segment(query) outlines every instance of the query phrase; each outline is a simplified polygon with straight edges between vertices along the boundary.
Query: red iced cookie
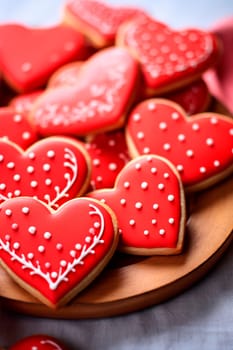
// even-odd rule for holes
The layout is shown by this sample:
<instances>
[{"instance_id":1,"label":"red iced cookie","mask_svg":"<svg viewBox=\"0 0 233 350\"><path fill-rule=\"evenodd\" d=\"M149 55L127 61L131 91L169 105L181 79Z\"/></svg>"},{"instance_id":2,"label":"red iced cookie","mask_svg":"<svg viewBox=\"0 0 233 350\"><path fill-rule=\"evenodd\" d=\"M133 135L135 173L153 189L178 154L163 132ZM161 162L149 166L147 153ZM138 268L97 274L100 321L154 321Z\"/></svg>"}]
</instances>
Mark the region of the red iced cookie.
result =
<instances>
[{"instance_id":1,"label":"red iced cookie","mask_svg":"<svg viewBox=\"0 0 233 350\"><path fill-rule=\"evenodd\" d=\"M73 139L55 137L51 137L37 142L25 151L12 142L0 140L0 202L12 197L25 196L35 197L43 201L52 208L56 208L68 200L83 193L89 184L90 177L89 162L89 158L87 153L83 147Z\"/></svg>"},{"instance_id":2,"label":"red iced cookie","mask_svg":"<svg viewBox=\"0 0 233 350\"><path fill-rule=\"evenodd\" d=\"M82 60L77 62L73 62L66 65L60 68L55 72L53 74L50 78L48 82L48 88L51 88L63 86L72 86L78 83L80 70L83 64Z\"/></svg>"},{"instance_id":3,"label":"red iced cookie","mask_svg":"<svg viewBox=\"0 0 233 350\"><path fill-rule=\"evenodd\" d=\"M115 129L121 127L124 123L129 108L133 101L139 75L139 68L135 59L130 55L126 49L113 47L101 51L92 56L83 66L80 72L79 77L78 84L70 87L66 86L54 89L48 89L37 101L32 112L31 116L39 132L43 135L59 134L84 135Z\"/></svg>"},{"instance_id":4,"label":"red iced cookie","mask_svg":"<svg viewBox=\"0 0 233 350\"><path fill-rule=\"evenodd\" d=\"M0 66L4 77L11 86L18 91L27 92L45 85L48 79L53 72L61 66L67 63L78 59L82 59L85 49L85 42L82 34L66 26L59 25L48 28L31 28L16 24L6 24L0 26L0 40L1 44L0 55Z\"/></svg>"},{"instance_id":5,"label":"red iced cookie","mask_svg":"<svg viewBox=\"0 0 233 350\"><path fill-rule=\"evenodd\" d=\"M24 149L28 148L31 145L38 140L38 136L36 132L35 128L24 113L15 112L13 108L3 107L0 110L0 139L9 140L15 142L19 146Z\"/></svg>"},{"instance_id":6,"label":"red iced cookie","mask_svg":"<svg viewBox=\"0 0 233 350\"><path fill-rule=\"evenodd\" d=\"M32 93L23 94L16 96L10 101L9 106L11 106L17 112L21 113L23 112L29 114L31 110L33 105L36 100L43 92L43 90L37 90L39 91L30 92Z\"/></svg>"},{"instance_id":7,"label":"red iced cookie","mask_svg":"<svg viewBox=\"0 0 233 350\"><path fill-rule=\"evenodd\" d=\"M233 170L233 119L214 113L202 113L188 118L185 114L184 110L178 105L170 101L161 99L152 99L140 103L130 114L126 128L129 151L134 158L140 154L156 154L167 158L174 164L179 172L186 190L192 191L201 189L213 184L225 177Z\"/></svg>"},{"instance_id":8,"label":"red iced cookie","mask_svg":"<svg viewBox=\"0 0 233 350\"><path fill-rule=\"evenodd\" d=\"M91 178L91 182L90 182L92 190L104 188L111 188L114 184L116 177L120 171L124 166L130 159L123 130L119 130L112 132L99 134L91 138L85 143L85 147L91 158L92 167Z\"/></svg>"},{"instance_id":9,"label":"red iced cookie","mask_svg":"<svg viewBox=\"0 0 233 350\"><path fill-rule=\"evenodd\" d=\"M68 348L59 340L53 337L46 335L38 334L40 335L33 335L22 339L9 348L9 350L68 350Z\"/></svg>"},{"instance_id":10,"label":"red iced cookie","mask_svg":"<svg viewBox=\"0 0 233 350\"><path fill-rule=\"evenodd\" d=\"M77 29L85 35L95 47L100 48L107 46L113 45L118 28L121 24L137 15L142 13L143 11L135 8L125 7L109 6L101 1L95 0L68 0L65 5L64 22L70 25Z\"/></svg>"},{"instance_id":11,"label":"red iced cookie","mask_svg":"<svg viewBox=\"0 0 233 350\"><path fill-rule=\"evenodd\" d=\"M54 211L38 200L28 197L21 197L7 200L0 205L0 262L14 280L30 293L49 306L57 307L65 304L84 288L100 273L114 253L118 240L116 221L112 211L101 203L85 198L78 198L70 200L58 209Z\"/></svg>"},{"instance_id":12,"label":"red iced cookie","mask_svg":"<svg viewBox=\"0 0 233 350\"><path fill-rule=\"evenodd\" d=\"M127 47L140 62L148 95L159 94L172 90L187 84L200 77L205 70L215 63L219 55L219 46L216 37L212 34L196 29L189 29L181 31L175 31L163 24L147 16L137 16L132 21L120 27L116 40L118 45Z\"/></svg>"},{"instance_id":13,"label":"red iced cookie","mask_svg":"<svg viewBox=\"0 0 233 350\"><path fill-rule=\"evenodd\" d=\"M185 204L182 184L177 171L172 164L163 158L152 155L138 157L129 163L122 169L117 178L114 189L94 191L88 195L91 197L102 201L113 209L117 217L120 233L120 249L126 252L134 254L147 255L162 254L162 255L179 253L182 248L184 232L185 218Z\"/></svg>"}]
</instances>

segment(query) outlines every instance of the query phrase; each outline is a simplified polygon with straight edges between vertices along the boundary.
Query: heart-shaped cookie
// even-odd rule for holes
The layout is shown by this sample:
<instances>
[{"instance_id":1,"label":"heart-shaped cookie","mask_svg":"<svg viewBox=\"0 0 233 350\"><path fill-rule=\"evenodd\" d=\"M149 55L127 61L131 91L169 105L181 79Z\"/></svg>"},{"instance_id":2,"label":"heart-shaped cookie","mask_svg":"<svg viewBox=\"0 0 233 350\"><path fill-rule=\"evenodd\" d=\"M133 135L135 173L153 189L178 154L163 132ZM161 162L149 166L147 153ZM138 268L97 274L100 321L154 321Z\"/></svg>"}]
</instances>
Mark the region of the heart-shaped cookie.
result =
<instances>
[{"instance_id":1,"label":"heart-shaped cookie","mask_svg":"<svg viewBox=\"0 0 233 350\"><path fill-rule=\"evenodd\" d=\"M7 200L9 198L21 196L30 196L35 197L43 201L52 208L57 208L66 201L84 192L89 184L90 174L89 158L87 152L81 144L70 138L56 137L51 137L37 142L25 151L24 151L15 144L8 141L0 140L0 202Z\"/></svg>"},{"instance_id":2,"label":"heart-shaped cookie","mask_svg":"<svg viewBox=\"0 0 233 350\"><path fill-rule=\"evenodd\" d=\"M143 156L138 157L127 164L121 171L116 180L114 189L93 191L87 195L93 198L98 199L111 207L116 215L118 222L120 234L120 249L131 254L147 255L162 254L160 255L176 254L181 251L183 243L185 219L185 202L182 184L178 173L172 164L165 159L154 155Z\"/></svg>"},{"instance_id":3,"label":"heart-shaped cookie","mask_svg":"<svg viewBox=\"0 0 233 350\"><path fill-rule=\"evenodd\" d=\"M133 19L127 24L121 26L118 32L116 41L118 45L128 48L140 62L148 95L160 94L177 88L187 84L201 76L204 71L216 62L219 55L219 44L216 37L212 34L196 29L189 29L181 31L176 31L148 16L138 16Z\"/></svg>"},{"instance_id":4,"label":"heart-shaped cookie","mask_svg":"<svg viewBox=\"0 0 233 350\"><path fill-rule=\"evenodd\" d=\"M125 138L125 134L123 130L118 130L112 132L106 133L102 133L89 138L89 140L85 142L84 146L89 154L91 159L92 166L91 177L90 185L92 190L104 188L110 188L114 186L115 180L118 174L125 165L125 164L129 162L130 158L128 153L128 149Z\"/></svg>"},{"instance_id":5,"label":"heart-shaped cookie","mask_svg":"<svg viewBox=\"0 0 233 350\"><path fill-rule=\"evenodd\" d=\"M59 134L82 135L115 129L123 125L128 110L134 99L134 94L137 86L139 70L138 64L134 58L130 55L126 49L113 47L101 51L92 56L83 66L79 75L79 82L74 86L68 87L66 86L54 89L48 89L36 102L32 112L31 116L39 132L43 135Z\"/></svg>"},{"instance_id":6,"label":"heart-shaped cookie","mask_svg":"<svg viewBox=\"0 0 233 350\"><path fill-rule=\"evenodd\" d=\"M161 99L151 99L143 102L137 106L130 114L126 128L128 145L130 154L135 157L141 154L156 154L167 158L174 164L179 172L184 185L187 191L194 191L202 189L215 183L223 178L233 171L233 119L214 113L201 113L191 117L186 117L184 110L178 105L170 101Z\"/></svg>"},{"instance_id":7,"label":"heart-shaped cookie","mask_svg":"<svg viewBox=\"0 0 233 350\"><path fill-rule=\"evenodd\" d=\"M35 335L29 336L20 340L9 348L9 350L68 350L68 348L59 340L53 337L43 334L37 334L39 335Z\"/></svg>"},{"instance_id":8,"label":"heart-shaped cookie","mask_svg":"<svg viewBox=\"0 0 233 350\"><path fill-rule=\"evenodd\" d=\"M110 209L97 201L85 198L78 198L70 200L56 211L51 210L44 203L29 197L21 197L7 200L0 205L0 263L19 284L33 295L49 306L57 307L65 304L92 281L105 266L114 253L118 240L118 232L114 215Z\"/></svg>"},{"instance_id":9,"label":"heart-shaped cookie","mask_svg":"<svg viewBox=\"0 0 233 350\"><path fill-rule=\"evenodd\" d=\"M32 28L17 24L4 24L0 26L0 66L4 77L11 86L18 91L27 92L45 85L48 79L53 72L61 66L67 63L78 59L82 59L85 49L85 44L84 37L80 33L73 29L66 26L59 25L48 28Z\"/></svg>"},{"instance_id":10,"label":"heart-shaped cookie","mask_svg":"<svg viewBox=\"0 0 233 350\"><path fill-rule=\"evenodd\" d=\"M43 90L37 90L30 93L22 94L18 95L11 99L10 103L9 101L9 106L11 106L16 112L29 114L31 111L33 105L36 100L43 92Z\"/></svg>"},{"instance_id":11,"label":"heart-shaped cookie","mask_svg":"<svg viewBox=\"0 0 233 350\"><path fill-rule=\"evenodd\" d=\"M15 142L19 146L24 149L28 148L32 144L38 140L38 136L36 132L35 127L29 121L27 117L24 113L15 112L14 108L4 107L0 108L0 139L9 140Z\"/></svg>"},{"instance_id":12,"label":"heart-shaped cookie","mask_svg":"<svg viewBox=\"0 0 233 350\"><path fill-rule=\"evenodd\" d=\"M97 0L67 0L64 11L64 22L67 24L72 26L84 34L93 45L97 48L113 45L117 31L120 25L137 15L142 13L142 10L136 9L137 8L112 6Z\"/></svg>"}]
</instances>

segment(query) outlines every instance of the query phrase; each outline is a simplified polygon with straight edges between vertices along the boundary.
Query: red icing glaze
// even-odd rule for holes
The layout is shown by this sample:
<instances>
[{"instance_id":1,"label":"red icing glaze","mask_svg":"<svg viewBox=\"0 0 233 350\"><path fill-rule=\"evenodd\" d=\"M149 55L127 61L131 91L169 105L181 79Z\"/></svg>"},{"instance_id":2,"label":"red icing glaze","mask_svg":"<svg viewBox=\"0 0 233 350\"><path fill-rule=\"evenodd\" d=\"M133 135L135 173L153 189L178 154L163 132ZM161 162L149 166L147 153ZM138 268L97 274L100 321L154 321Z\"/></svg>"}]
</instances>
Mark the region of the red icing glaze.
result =
<instances>
[{"instance_id":1,"label":"red icing glaze","mask_svg":"<svg viewBox=\"0 0 233 350\"><path fill-rule=\"evenodd\" d=\"M178 174L166 160L153 155L150 155L137 158L127 164L122 170L117 178L114 189L94 191L88 195L96 199L101 200L112 208L116 215L121 235L120 236L121 249L132 253L149 255L152 254L170 254L179 252L182 246L184 225L185 209L183 190Z\"/></svg>"},{"instance_id":2,"label":"red icing glaze","mask_svg":"<svg viewBox=\"0 0 233 350\"><path fill-rule=\"evenodd\" d=\"M23 112L28 114L31 110L33 105L36 100L43 92L43 90L39 90L31 93L23 94L16 96L10 101L9 105L17 112L21 113Z\"/></svg>"},{"instance_id":3,"label":"red icing glaze","mask_svg":"<svg viewBox=\"0 0 233 350\"><path fill-rule=\"evenodd\" d=\"M59 134L84 135L113 129L121 126L124 122L129 105L133 102L133 96L138 76L138 64L129 53L125 49L113 47L101 51L94 55L86 62L81 71L79 77L78 85L71 87L62 87L55 89L50 89L38 100L32 113L33 120L36 125L39 132L44 135Z\"/></svg>"},{"instance_id":4,"label":"red icing glaze","mask_svg":"<svg viewBox=\"0 0 233 350\"><path fill-rule=\"evenodd\" d=\"M151 99L141 103L131 112L126 129L131 152L135 156L140 154L153 153L167 158L175 165L180 173L184 185L188 189L199 189L204 183L204 187L217 181L225 175L225 172L230 172L233 164L233 123L232 119L215 113L203 113L187 118L184 111L178 105L167 100L157 99Z\"/></svg>"},{"instance_id":5,"label":"red icing glaze","mask_svg":"<svg viewBox=\"0 0 233 350\"><path fill-rule=\"evenodd\" d=\"M164 97L178 103L183 109L184 107L185 112L189 115L200 113L205 111L207 108L209 104L210 100L210 95L207 86L203 80L199 80L175 92L169 94Z\"/></svg>"},{"instance_id":6,"label":"red icing glaze","mask_svg":"<svg viewBox=\"0 0 233 350\"><path fill-rule=\"evenodd\" d=\"M113 45L117 31L120 25L125 22L137 15L142 13L143 11L135 8L125 7L116 7L110 6L106 4L101 1L91 0L68 0L66 6L66 11L72 14L74 18L80 23L80 27L83 23L84 28L90 29L99 35L102 41L102 46L109 45ZM85 33L88 35L88 29ZM90 40L92 37L90 34Z\"/></svg>"},{"instance_id":7,"label":"red icing glaze","mask_svg":"<svg viewBox=\"0 0 233 350\"><path fill-rule=\"evenodd\" d=\"M95 135L90 141L85 143L85 147L91 158L92 162L91 182L90 182L92 190L104 188L111 188L114 184L116 177L120 171L124 166L130 159L124 133L122 130L118 131Z\"/></svg>"},{"instance_id":8,"label":"red icing glaze","mask_svg":"<svg viewBox=\"0 0 233 350\"><path fill-rule=\"evenodd\" d=\"M1 44L0 53L0 65L4 76L11 86L17 90L27 92L40 87L45 84L52 73L61 66L76 59L82 59L85 47L85 42L82 34L68 27L59 25L49 28L30 28L15 24L6 24L0 26L0 40Z\"/></svg>"},{"instance_id":9,"label":"red icing glaze","mask_svg":"<svg viewBox=\"0 0 233 350\"><path fill-rule=\"evenodd\" d=\"M72 86L77 84L78 83L80 70L84 62L80 61L76 62L70 63L62 67L55 72L54 73L50 78L48 83L48 87L51 88L63 86Z\"/></svg>"},{"instance_id":10,"label":"red icing glaze","mask_svg":"<svg viewBox=\"0 0 233 350\"><path fill-rule=\"evenodd\" d=\"M178 85L180 86L196 77L201 75L208 67L217 61L219 49L216 38L213 34L194 29L189 29L181 31L175 31L163 24L147 16L138 16L127 25L120 30L117 40L119 44L129 48L136 56L140 61L145 82L148 92L158 93L163 91L164 92Z\"/></svg>"},{"instance_id":11,"label":"red icing glaze","mask_svg":"<svg viewBox=\"0 0 233 350\"><path fill-rule=\"evenodd\" d=\"M89 183L89 176L88 155L83 147L74 140L66 138L51 137L46 139L40 140L25 151L24 151L15 144L10 142L0 140L0 202L9 198L21 196L35 196L46 203L52 208L56 208L63 203L77 195L81 195L86 189Z\"/></svg>"},{"instance_id":12,"label":"red icing glaze","mask_svg":"<svg viewBox=\"0 0 233 350\"><path fill-rule=\"evenodd\" d=\"M37 335L33 335L22 339L9 348L9 350L68 350L68 348L59 340L53 337L47 335L41 334Z\"/></svg>"},{"instance_id":13,"label":"red icing glaze","mask_svg":"<svg viewBox=\"0 0 233 350\"><path fill-rule=\"evenodd\" d=\"M77 293L93 280L106 264L112 255L115 248L117 230L111 213L101 203L85 198L77 198L69 201L56 211L51 211L44 203L29 197L21 197L8 200L0 205L0 261L12 275L24 288L50 306L57 306L67 302Z\"/></svg>"},{"instance_id":14,"label":"red icing glaze","mask_svg":"<svg viewBox=\"0 0 233 350\"><path fill-rule=\"evenodd\" d=\"M38 136L36 132L35 128L29 121L26 115L22 113L15 112L13 108L3 107L0 110L0 138L3 138L5 140L9 140L15 142L19 146L24 149L28 148L32 144L38 140Z\"/></svg>"}]
</instances>

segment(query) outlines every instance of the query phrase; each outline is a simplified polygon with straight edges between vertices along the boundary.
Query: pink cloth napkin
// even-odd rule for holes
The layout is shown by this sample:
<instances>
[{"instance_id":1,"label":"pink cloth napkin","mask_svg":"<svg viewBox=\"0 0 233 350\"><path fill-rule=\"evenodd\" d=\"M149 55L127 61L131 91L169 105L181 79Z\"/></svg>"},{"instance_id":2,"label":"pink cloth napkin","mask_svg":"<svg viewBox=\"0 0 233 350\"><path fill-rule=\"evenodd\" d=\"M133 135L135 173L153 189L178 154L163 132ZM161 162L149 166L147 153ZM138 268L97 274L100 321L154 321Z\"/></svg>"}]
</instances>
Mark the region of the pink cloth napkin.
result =
<instances>
[{"instance_id":1,"label":"pink cloth napkin","mask_svg":"<svg viewBox=\"0 0 233 350\"><path fill-rule=\"evenodd\" d=\"M207 84L211 94L214 96L227 107L229 111L233 113L233 17L231 17L218 22L211 30L220 37L223 45L223 53L220 59L219 64L215 68L208 71L204 74L204 79Z\"/></svg>"}]
</instances>

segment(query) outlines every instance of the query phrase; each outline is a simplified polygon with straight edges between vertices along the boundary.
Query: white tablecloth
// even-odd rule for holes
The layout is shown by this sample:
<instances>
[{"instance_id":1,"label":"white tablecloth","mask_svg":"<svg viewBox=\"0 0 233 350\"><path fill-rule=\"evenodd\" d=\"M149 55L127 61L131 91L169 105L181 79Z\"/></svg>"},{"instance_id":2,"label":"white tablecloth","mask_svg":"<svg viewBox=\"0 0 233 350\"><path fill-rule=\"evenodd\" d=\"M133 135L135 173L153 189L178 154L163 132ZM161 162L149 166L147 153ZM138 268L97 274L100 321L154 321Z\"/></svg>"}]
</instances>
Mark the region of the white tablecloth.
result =
<instances>
[{"instance_id":1,"label":"white tablecloth","mask_svg":"<svg viewBox=\"0 0 233 350\"><path fill-rule=\"evenodd\" d=\"M200 282L184 293L171 300L143 311L119 317L91 320L57 320L36 318L15 314L3 309L0 301L0 345L7 347L18 339L33 334L44 333L63 339L72 349L89 350L99 349L104 350L152 350L157 349L176 350L194 350L198 349L207 350L227 350L233 349L233 252L232 245L213 270ZM175 0L120 0L111 2L138 5L147 8L151 14L175 27L199 26L203 28L208 28L216 21L233 14L233 0L197 0L193 1ZM32 25L49 24L56 23L61 14L62 0L0 0L0 21L18 21Z\"/></svg>"}]
</instances>

